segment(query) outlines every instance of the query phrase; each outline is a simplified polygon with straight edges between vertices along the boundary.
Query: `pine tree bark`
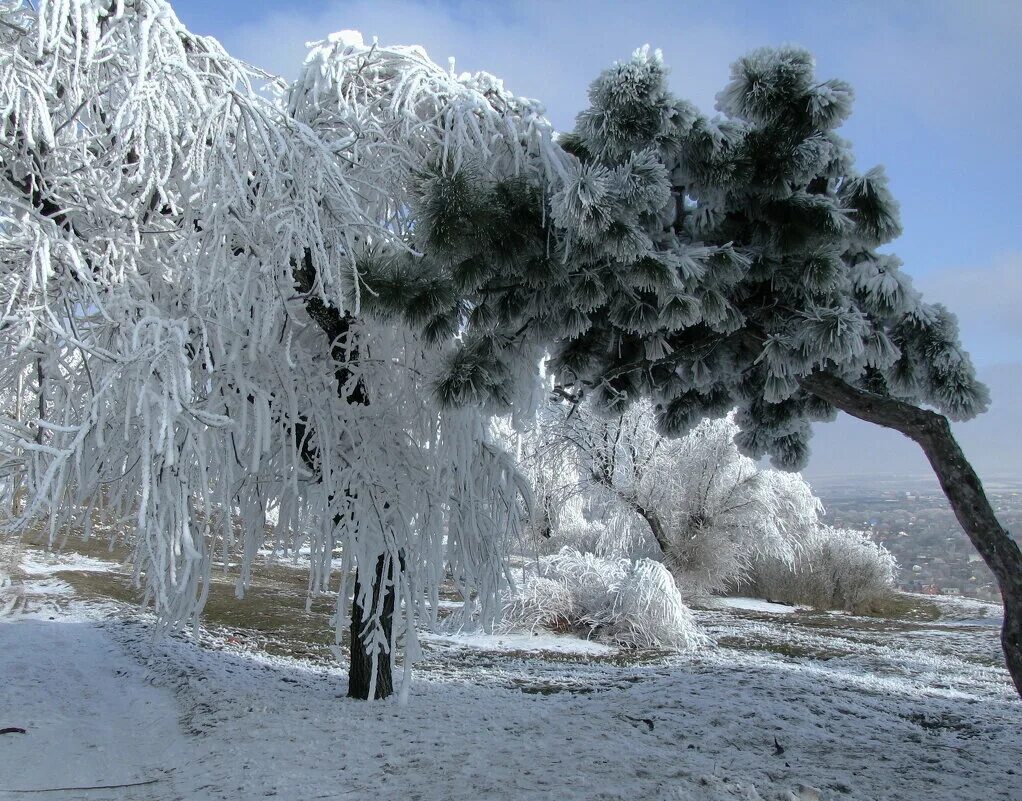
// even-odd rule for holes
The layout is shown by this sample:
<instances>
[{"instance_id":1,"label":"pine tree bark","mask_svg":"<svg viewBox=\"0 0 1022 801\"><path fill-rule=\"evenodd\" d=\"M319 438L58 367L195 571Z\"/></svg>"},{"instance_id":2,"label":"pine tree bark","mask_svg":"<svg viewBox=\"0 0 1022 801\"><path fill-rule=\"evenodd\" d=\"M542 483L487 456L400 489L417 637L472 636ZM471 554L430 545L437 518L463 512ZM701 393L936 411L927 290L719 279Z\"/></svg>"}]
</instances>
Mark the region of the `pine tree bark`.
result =
<instances>
[{"instance_id":1,"label":"pine tree bark","mask_svg":"<svg viewBox=\"0 0 1022 801\"><path fill-rule=\"evenodd\" d=\"M366 621L363 607L360 603L362 588L358 572L356 574L350 628L350 656L348 697L364 700L387 698L394 692L390 651L375 645L367 647L365 637L372 626L372 609ZM378 559L373 578L371 600L373 610L380 604L381 588L385 583L387 587L382 603L382 613L380 617L381 631L387 643L391 643L393 618L396 602L393 565L389 567L384 575L386 559L382 554ZM374 661L376 670L375 689L372 685Z\"/></svg>"},{"instance_id":2,"label":"pine tree bark","mask_svg":"<svg viewBox=\"0 0 1022 801\"><path fill-rule=\"evenodd\" d=\"M1017 543L997 519L978 477L952 434L948 419L942 415L904 402L859 389L828 373L816 373L800 381L803 388L856 418L899 431L921 445L959 522L972 543L997 580L1003 603L1004 615L1001 637L1007 667L1018 694L1022 698L1022 553Z\"/></svg>"}]
</instances>

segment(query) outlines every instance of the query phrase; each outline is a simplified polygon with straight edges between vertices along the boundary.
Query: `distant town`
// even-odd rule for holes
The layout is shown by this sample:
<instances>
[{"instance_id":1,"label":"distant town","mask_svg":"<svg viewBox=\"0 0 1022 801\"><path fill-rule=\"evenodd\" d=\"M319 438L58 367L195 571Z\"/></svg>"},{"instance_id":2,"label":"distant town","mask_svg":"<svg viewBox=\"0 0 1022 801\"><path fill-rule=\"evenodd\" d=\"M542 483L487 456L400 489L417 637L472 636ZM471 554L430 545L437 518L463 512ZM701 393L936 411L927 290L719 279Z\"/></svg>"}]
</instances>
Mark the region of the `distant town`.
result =
<instances>
[{"instance_id":1,"label":"distant town","mask_svg":"<svg viewBox=\"0 0 1022 801\"><path fill-rule=\"evenodd\" d=\"M994 602L1001 600L994 579L956 520L946 499L934 479L897 476L870 476L866 477L816 478L810 482L827 509L825 519L830 525L870 530L873 538L894 553L901 567L898 579L900 589L930 594L956 595ZM984 485L1001 522L1018 540L1022 525L1022 480L1015 478L986 479Z\"/></svg>"}]
</instances>

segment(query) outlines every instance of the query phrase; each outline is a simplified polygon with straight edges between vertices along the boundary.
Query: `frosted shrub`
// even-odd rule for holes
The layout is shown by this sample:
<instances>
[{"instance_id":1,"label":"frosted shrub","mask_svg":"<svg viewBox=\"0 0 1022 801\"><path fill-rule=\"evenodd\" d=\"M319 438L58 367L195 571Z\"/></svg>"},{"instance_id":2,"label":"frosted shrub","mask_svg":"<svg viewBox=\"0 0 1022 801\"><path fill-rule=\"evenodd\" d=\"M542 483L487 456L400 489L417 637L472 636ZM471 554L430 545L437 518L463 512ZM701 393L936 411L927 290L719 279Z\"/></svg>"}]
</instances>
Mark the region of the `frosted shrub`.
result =
<instances>
[{"instance_id":1,"label":"frosted shrub","mask_svg":"<svg viewBox=\"0 0 1022 801\"><path fill-rule=\"evenodd\" d=\"M532 633L539 629L545 629L553 631L571 631L576 621L576 605L571 589L565 583L533 574L517 588L517 592L509 596L502 623L502 627L508 630L528 631Z\"/></svg>"},{"instance_id":2,"label":"frosted shrub","mask_svg":"<svg viewBox=\"0 0 1022 801\"><path fill-rule=\"evenodd\" d=\"M793 564L805 538L818 528L819 502L801 475L758 469L754 461L740 454L734 440L739 430L732 417L703 421L684 437L672 440L657 433L653 404L641 400L621 414L606 418L589 401L575 406L564 404L546 411L530 440L519 450L520 466L534 483L536 496L564 499L559 509L546 517L545 536L536 549L548 553L564 547L605 557L652 558L666 564L685 598L700 598L718 593L746 577L754 559L769 557Z\"/></svg>"},{"instance_id":3,"label":"frosted shrub","mask_svg":"<svg viewBox=\"0 0 1022 801\"><path fill-rule=\"evenodd\" d=\"M709 639L697 629L690 610L685 604L672 576L663 564L649 559L641 559L633 564L623 584L617 591L614 641L635 647L667 647L679 650L689 650L708 643Z\"/></svg>"},{"instance_id":4,"label":"frosted shrub","mask_svg":"<svg viewBox=\"0 0 1022 801\"><path fill-rule=\"evenodd\" d=\"M834 578L834 602L851 611L862 611L893 589L897 571L897 563L894 556L883 546L871 540L866 532L828 528L820 559L821 567L829 567Z\"/></svg>"},{"instance_id":5,"label":"frosted shrub","mask_svg":"<svg viewBox=\"0 0 1022 801\"><path fill-rule=\"evenodd\" d=\"M633 562L624 558L603 557L563 547L559 553L541 558L536 565L536 573L528 577L507 602L502 625L504 629L534 631L539 628L561 631L575 631L588 637L637 648L665 648L689 650L707 643L709 639L698 630L689 609L684 603L672 576L662 564L646 558Z\"/></svg>"},{"instance_id":6,"label":"frosted shrub","mask_svg":"<svg viewBox=\"0 0 1022 801\"><path fill-rule=\"evenodd\" d=\"M893 590L897 569L896 560L887 549L873 541L866 532L822 526L802 557L793 564L770 558L760 559L752 566L751 587L755 594L773 600L822 608L833 608L856 612L868 611Z\"/></svg>"}]
</instances>

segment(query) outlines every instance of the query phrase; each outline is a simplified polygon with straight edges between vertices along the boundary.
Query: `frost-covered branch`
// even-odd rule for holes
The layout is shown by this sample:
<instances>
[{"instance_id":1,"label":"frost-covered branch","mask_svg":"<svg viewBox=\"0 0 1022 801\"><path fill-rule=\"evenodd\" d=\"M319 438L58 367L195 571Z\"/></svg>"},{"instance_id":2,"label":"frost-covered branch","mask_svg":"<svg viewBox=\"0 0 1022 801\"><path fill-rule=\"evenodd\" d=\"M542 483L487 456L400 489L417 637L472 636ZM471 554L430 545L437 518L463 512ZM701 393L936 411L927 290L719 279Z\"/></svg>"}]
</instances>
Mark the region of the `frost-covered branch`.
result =
<instances>
[{"instance_id":1,"label":"frost-covered branch","mask_svg":"<svg viewBox=\"0 0 1022 801\"><path fill-rule=\"evenodd\" d=\"M43 518L52 538L75 529L88 536L97 513L132 522L124 534L134 549L136 576L166 626L195 621L208 593L214 558L240 561L239 594L249 582L253 557L266 541L312 546L311 593L334 592L339 602L337 641L352 592L348 575L361 565L372 576L379 561L406 565L380 582L362 582L356 603L368 611L367 645L374 659L392 660L398 637L415 653L414 617L433 620L439 584L450 569L466 595L479 598L485 623L499 614L505 540L516 535L518 496L527 491L512 465L487 438L485 416L477 410L443 411L428 401L445 352L406 327L376 317L361 301L379 291L359 270L368 252L417 256L410 218L422 174L438 165L487 164L498 173L545 176L558 167L550 129L534 104L518 100L487 76L455 76L431 63L420 49L366 47L350 34L315 45L298 82L290 87L231 58L215 41L188 33L163 1L48 0L38 8L5 0L0 3L0 330L0 386L10 386L41 363L47 398L41 412L0 423L3 452L17 454L28 503L6 526L17 531ZM401 600L386 628L378 599L392 589ZM338 546L343 557L333 569L330 556Z\"/></svg>"}]
</instances>

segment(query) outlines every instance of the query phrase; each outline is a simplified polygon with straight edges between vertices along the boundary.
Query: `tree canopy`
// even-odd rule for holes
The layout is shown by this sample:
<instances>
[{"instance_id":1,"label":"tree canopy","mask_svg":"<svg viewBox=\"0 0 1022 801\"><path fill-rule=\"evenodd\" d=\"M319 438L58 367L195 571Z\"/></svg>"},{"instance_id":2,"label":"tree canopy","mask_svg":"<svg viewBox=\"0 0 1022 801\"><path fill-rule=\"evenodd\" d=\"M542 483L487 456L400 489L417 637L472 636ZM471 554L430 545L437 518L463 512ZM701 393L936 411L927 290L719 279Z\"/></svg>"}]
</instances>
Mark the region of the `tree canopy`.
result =
<instances>
[{"instance_id":1,"label":"tree canopy","mask_svg":"<svg viewBox=\"0 0 1022 801\"><path fill-rule=\"evenodd\" d=\"M642 397L654 397L662 431L683 434L705 416L718 417L737 407L742 450L756 457L771 454L778 465L794 470L806 464L811 423L833 419L835 409L799 382L820 370L868 390L935 408L957 420L983 412L989 399L960 343L955 319L945 307L925 303L894 256L876 251L899 235L898 209L880 167L857 172L850 144L835 132L851 112L852 88L838 80L818 81L810 53L794 48L756 50L733 64L731 81L717 97L718 117L710 119L670 93L662 57L645 48L605 72L590 86L590 105L559 143L572 157L568 179L549 187L545 216L537 195L521 188L520 203L534 205L531 220L544 226L514 276L496 264L480 267L480 258L502 259L509 250L475 235L480 228L506 233L508 184L452 178L443 195L436 180L422 187L431 257L418 263L432 277L449 273L459 302L470 299L466 341L442 391L453 399L473 398L521 340L531 336L555 341L550 366L559 383L584 389L608 409L617 410ZM466 242L448 241L434 231L460 231ZM462 276L472 265L474 281Z\"/></svg>"}]
</instances>

